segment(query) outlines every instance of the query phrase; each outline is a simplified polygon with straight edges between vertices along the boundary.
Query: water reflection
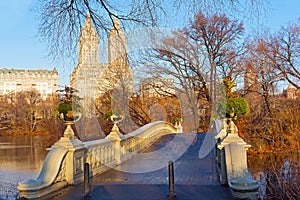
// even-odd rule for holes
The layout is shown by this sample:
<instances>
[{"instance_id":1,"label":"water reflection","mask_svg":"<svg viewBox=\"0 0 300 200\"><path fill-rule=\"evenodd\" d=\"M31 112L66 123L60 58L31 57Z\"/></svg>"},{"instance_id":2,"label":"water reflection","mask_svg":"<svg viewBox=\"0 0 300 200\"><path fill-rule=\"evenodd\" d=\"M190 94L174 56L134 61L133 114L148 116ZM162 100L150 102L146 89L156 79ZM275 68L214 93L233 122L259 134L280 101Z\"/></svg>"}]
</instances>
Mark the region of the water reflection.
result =
<instances>
[{"instance_id":1,"label":"water reflection","mask_svg":"<svg viewBox=\"0 0 300 200\"><path fill-rule=\"evenodd\" d=\"M243 192L235 191L231 191L233 196L237 199L255 200L259 199L258 198L258 192L256 191L250 192L252 191Z\"/></svg>"},{"instance_id":2,"label":"water reflection","mask_svg":"<svg viewBox=\"0 0 300 200\"><path fill-rule=\"evenodd\" d=\"M249 162L248 166L255 179L259 182L260 186L258 193L258 199L272 199L276 197L276 199L298 199L300 192L300 157L299 153L295 152L294 154L277 154L267 155L253 156L249 156L248 160Z\"/></svg>"},{"instance_id":3,"label":"water reflection","mask_svg":"<svg viewBox=\"0 0 300 200\"><path fill-rule=\"evenodd\" d=\"M10 183L15 184L20 181L37 176L41 167L42 167L43 161L47 154L46 148L50 146L49 137L43 136L0 136L0 178L1 182Z\"/></svg>"}]
</instances>

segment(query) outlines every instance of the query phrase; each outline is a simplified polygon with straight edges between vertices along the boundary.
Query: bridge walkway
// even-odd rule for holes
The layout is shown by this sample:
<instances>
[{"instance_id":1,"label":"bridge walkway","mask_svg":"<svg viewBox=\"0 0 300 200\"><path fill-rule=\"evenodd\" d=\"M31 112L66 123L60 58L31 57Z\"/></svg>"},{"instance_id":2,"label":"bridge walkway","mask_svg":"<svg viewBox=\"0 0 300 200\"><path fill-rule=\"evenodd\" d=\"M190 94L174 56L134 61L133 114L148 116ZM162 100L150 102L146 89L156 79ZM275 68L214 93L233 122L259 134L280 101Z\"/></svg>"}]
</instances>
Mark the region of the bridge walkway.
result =
<instances>
[{"instance_id":1,"label":"bridge walkway","mask_svg":"<svg viewBox=\"0 0 300 200\"><path fill-rule=\"evenodd\" d=\"M109 200L144 200L158 200L167 199L168 189L168 160L173 159L174 163L175 185L176 199L181 200L189 200L230 199L234 199L229 188L220 185L216 168L215 154L213 150L205 157L201 159L199 157L199 150L203 143L206 133L189 133L185 134L174 134L165 136L151 146L144 152L135 156L133 159L123 163L119 166L104 173L98 176L93 177L91 181L92 186L90 199ZM55 199L82 199L84 193L83 184L72 186L62 190L62 193L56 196ZM180 156L181 152L185 152L184 154Z\"/></svg>"}]
</instances>

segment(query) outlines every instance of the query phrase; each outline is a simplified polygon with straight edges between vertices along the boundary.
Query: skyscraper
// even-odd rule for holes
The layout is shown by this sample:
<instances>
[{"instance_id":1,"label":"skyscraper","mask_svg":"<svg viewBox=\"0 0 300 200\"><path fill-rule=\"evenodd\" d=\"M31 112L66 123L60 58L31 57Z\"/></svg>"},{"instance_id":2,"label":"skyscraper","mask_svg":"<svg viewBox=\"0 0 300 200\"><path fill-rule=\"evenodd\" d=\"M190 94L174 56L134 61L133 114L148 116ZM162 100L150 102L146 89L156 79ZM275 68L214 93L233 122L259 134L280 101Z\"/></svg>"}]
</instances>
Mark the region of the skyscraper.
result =
<instances>
[{"instance_id":1,"label":"skyscraper","mask_svg":"<svg viewBox=\"0 0 300 200\"><path fill-rule=\"evenodd\" d=\"M121 29L117 18L114 18L114 22L108 36L108 64L99 64L98 45L99 47L97 32L92 23L89 12L86 17L86 20L79 36L79 52L78 63L70 77L71 86L79 91L78 95L83 99L83 105L87 113L94 113L94 104L95 100L107 92L110 92L119 86L123 84L122 87L126 89L128 94L133 93L133 71L127 63L126 43L126 39L125 35Z\"/></svg>"}]
</instances>

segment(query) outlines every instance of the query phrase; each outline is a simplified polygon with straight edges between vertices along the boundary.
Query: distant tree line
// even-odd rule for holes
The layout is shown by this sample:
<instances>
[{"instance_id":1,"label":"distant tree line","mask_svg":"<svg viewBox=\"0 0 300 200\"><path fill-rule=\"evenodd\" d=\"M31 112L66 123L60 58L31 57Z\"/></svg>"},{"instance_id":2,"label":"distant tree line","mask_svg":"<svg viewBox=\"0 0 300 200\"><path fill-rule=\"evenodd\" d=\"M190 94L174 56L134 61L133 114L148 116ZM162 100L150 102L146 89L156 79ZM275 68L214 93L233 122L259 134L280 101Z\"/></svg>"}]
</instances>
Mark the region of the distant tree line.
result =
<instances>
[{"instance_id":1,"label":"distant tree line","mask_svg":"<svg viewBox=\"0 0 300 200\"><path fill-rule=\"evenodd\" d=\"M1 134L12 135L58 135L62 134L63 124L58 121L54 116L54 112L55 106L59 100L59 97L55 95L46 99L42 99L40 95L37 90L33 89L31 90L18 92L16 93L11 93L0 96L0 128Z\"/></svg>"}]
</instances>

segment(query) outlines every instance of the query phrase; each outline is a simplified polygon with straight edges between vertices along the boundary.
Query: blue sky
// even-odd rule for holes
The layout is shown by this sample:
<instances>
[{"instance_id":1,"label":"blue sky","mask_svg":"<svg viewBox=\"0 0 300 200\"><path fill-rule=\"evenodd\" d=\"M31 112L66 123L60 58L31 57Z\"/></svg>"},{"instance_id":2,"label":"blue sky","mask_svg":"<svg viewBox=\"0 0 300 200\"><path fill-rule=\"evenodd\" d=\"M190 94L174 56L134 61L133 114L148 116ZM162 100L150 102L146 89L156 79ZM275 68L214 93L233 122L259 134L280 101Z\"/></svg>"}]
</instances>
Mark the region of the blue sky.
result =
<instances>
[{"instance_id":1,"label":"blue sky","mask_svg":"<svg viewBox=\"0 0 300 200\"><path fill-rule=\"evenodd\" d=\"M37 21L34 14L31 10L34 6L34 0L0 0L0 37L0 68L31 69L39 69L37 68L50 69L57 68L60 75L62 84L68 84L68 79L69 75L72 70L72 66L63 66L63 64L52 63L51 61L47 56L47 50L46 43L39 40L37 29ZM266 26L273 30L278 30L281 25L285 25L289 22L294 21L300 17L300 0L270 0L270 4L271 8L268 12L265 20L266 22Z\"/></svg>"}]
</instances>

